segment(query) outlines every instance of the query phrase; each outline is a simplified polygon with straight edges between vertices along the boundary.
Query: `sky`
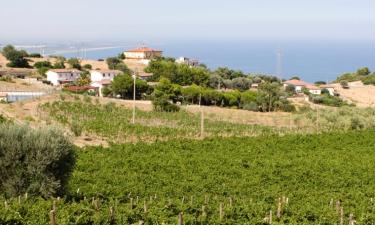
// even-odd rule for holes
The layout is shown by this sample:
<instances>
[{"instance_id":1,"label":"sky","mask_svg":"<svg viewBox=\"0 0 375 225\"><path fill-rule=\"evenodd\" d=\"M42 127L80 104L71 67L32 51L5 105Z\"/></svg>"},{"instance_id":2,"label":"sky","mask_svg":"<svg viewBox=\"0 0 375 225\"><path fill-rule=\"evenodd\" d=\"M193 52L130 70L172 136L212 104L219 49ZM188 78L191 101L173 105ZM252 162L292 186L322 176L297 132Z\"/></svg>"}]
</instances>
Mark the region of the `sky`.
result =
<instances>
[{"instance_id":1,"label":"sky","mask_svg":"<svg viewBox=\"0 0 375 225\"><path fill-rule=\"evenodd\" d=\"M373 13L375 6L375 0L209 0L191 0L187 1L173 0L34 0L1 0L0 13L0 41L35 40L80 40L84 41L93 40L142 40L146 41L157 40L261 40L350 40L359 41L373 40L375 36L375 13Z\"/></svg>"}]
</instances>

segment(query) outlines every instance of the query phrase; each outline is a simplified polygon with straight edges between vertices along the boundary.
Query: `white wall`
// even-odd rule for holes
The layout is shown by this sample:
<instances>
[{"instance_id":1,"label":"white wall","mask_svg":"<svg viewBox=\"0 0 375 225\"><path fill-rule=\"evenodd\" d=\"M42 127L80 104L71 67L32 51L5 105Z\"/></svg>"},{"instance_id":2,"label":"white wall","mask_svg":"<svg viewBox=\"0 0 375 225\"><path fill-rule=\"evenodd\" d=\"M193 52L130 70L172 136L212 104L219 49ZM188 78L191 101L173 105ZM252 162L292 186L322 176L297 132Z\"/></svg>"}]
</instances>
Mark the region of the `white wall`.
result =
<instances>
[{"instance_id":1,"label":"white wall","mask_svg":"<svg viewBox=\"0 0 375 225\"><path fill-rule=\"evenodd\" d=\"M60 82L72 82L76 80L80 76L80 72L70 72L58 73L53 71L49 71L45 74L47 75L47 80L51 82L54 86L60 85Z\"/></svg>"}]
</instances>

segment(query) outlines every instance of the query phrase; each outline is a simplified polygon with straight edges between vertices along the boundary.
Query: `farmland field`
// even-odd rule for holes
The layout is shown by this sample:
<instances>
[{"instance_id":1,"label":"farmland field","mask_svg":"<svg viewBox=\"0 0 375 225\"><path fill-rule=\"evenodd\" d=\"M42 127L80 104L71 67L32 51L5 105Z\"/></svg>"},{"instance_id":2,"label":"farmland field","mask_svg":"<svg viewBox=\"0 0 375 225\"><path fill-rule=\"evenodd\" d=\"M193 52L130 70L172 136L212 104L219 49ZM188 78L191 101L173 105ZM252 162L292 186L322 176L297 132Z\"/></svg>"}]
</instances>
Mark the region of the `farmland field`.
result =
<instances>
[{"instance_id":1,"label":"farmland field","mask_svg":"<svg viewBox=\"0 0 375 225\"><path fill-rule=\"evenodd\" d=\"M375 224L375 208L373 200L375 193L375 168L374 164L375 130L366 130L314 135L286 135L282 137L274 135L265 135L249 138L212 138L204 140L172 140L165 142L114 145L108 148L96 147L89 147L77 150L77 166L69 185L71 195L57 202L57 224L136 224L142 219L148 224L177 224L178 213L183 212L185 224L262 224L269 219L270 210L273 217L273 224L339 224L341 218L346 225L351 214L358 224ZM51 208L52 200L34 199L25 200L22 196L19 203L17 198L8 200L8 206L0 205L0 223L5 224L48 224L48 213ZM144 203L147 207L147 213L144 213ZM223 210L220 217L220 204ZM110 207L114 213L109 213ZM277 218L278 210L281 215Z\"/></svg>"}]
</instances>

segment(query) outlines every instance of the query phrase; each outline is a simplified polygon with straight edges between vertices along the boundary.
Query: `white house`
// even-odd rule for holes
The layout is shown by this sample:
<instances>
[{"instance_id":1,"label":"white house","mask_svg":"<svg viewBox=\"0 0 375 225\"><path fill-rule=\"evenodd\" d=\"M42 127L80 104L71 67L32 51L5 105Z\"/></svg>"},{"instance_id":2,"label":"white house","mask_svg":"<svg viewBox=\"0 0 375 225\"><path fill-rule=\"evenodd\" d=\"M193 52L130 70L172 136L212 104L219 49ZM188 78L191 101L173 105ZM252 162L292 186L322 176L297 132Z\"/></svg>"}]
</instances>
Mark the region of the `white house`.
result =
<instances>
[{"instance_id":1,"label":"white house","mask_svg":"<svg viewBox=\"0 0 375 225\"><path fill-rule=\"evenodd\" d=\"M191 67L195 67L199 65L199 61L194 59L190 59L185 57L180 57L178 58L177 58L175 62L179 64L185 64L190 66Z\"/></svg>"},{"instance_id":2,"label":"white house","mask_svg":"<svg viewBox=\"0 0 375 225\"><path fill-rule=\"evenodd\" d=\"M91 72L90 70L91 86L94 87L98 88L99 94L99 96L103 97L102 93L102 89L106 86L110 85L114 78L116 76L122 73L121 71L117 70L92 70Z\"/></svg>"},{"instance_id":3,"label":"white house","mask_svg":"<svg viewBox=\"0 0 375 225\"><path fill-rule=\"evenodd\" d=\"M335 90L333 86L329 85L321 85L320 88L328 90L329 94L332 96L336 95L335 94Z\"/></svg>"},{"instance_id":4,"label":"white house","mask_svg":"<svg viewBox=\"0 0 375 225\"><path fill-rule=\"evenodd\" d=\"M51 84L55 85L55 86L68 83L71 83L75 81L80 77L81 71L73 69L51 69L46 72L47 80L51 82Z\"/></svg>"},{"instance_id":5,"label":"white house","mask_svg":"<svg viewBox=\"0 0 375 225\"><path fill-rule=\"evenodd\" d=\"M295 92L297 93L301 93L303 89L304 88L308 89L311 94L320 95L321 93L321 89L312 84L308 83L307 82L296 79L291 79L293 80L290 80L283 82L284 89L286 89L287 86L294 86L295 88Z\"/></svg>"},{"instance_id":6,"label":"white house","mask_svg":"<svg viewBox=\"0 0 375 225\"><path fill-rule=\"evenodd\" d=\"M125 58L128 59L132 59L137 60L147 65L151 59L157 58L158 57L162 57L162 51L146 47L141 47L139 48L133 49L125 51L124 54Z\"/></svg>"},{"instance_id":7,"label":"white house","mask_svg":"<svg viewBox=\"0 0 375 225\"><path fill-rule=\"evenodd\" d=\"M105 80L113 80L115 76L122 73L121 71L117 70L91 70L90 73L91 82L93 82Z\"/></svg>"}]
</instances>

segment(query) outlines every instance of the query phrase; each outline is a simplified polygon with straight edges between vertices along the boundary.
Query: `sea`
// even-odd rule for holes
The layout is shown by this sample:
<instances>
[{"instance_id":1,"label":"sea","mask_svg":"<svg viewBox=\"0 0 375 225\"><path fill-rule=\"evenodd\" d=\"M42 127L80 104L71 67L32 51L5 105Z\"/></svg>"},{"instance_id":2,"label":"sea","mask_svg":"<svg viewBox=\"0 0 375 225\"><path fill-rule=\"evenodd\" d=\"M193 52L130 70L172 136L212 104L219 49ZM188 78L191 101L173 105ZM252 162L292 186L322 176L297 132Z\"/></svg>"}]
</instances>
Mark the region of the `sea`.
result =
<instances>
[{"instance_id":1,"label":"sea","mask_svg":"<svg viewBox=\"0 0 375 225\"><path fill-rule=\"evenodd\" d=\"M219 67L228 67L235 70L240 70L246 73L276 75L283 79L287 79L293 76L297 76L309 82L322 81L329 82L335 80L337 76L347 72L352 72L361 67L367 66L371 69L375 70L375 41L273 41L188 41L157 41L147 43L147 46L164 51L164 56L173 57L186 57L198 60L213 70ZM106 42L84 43L85 42L54 45L47 45L43 46L43 53L48 54L62 55L66 57L80 57L97 60L117 55L125 50L141 46L135 42L124 42L112 43Z\"/></svg>"}]
</instances>

